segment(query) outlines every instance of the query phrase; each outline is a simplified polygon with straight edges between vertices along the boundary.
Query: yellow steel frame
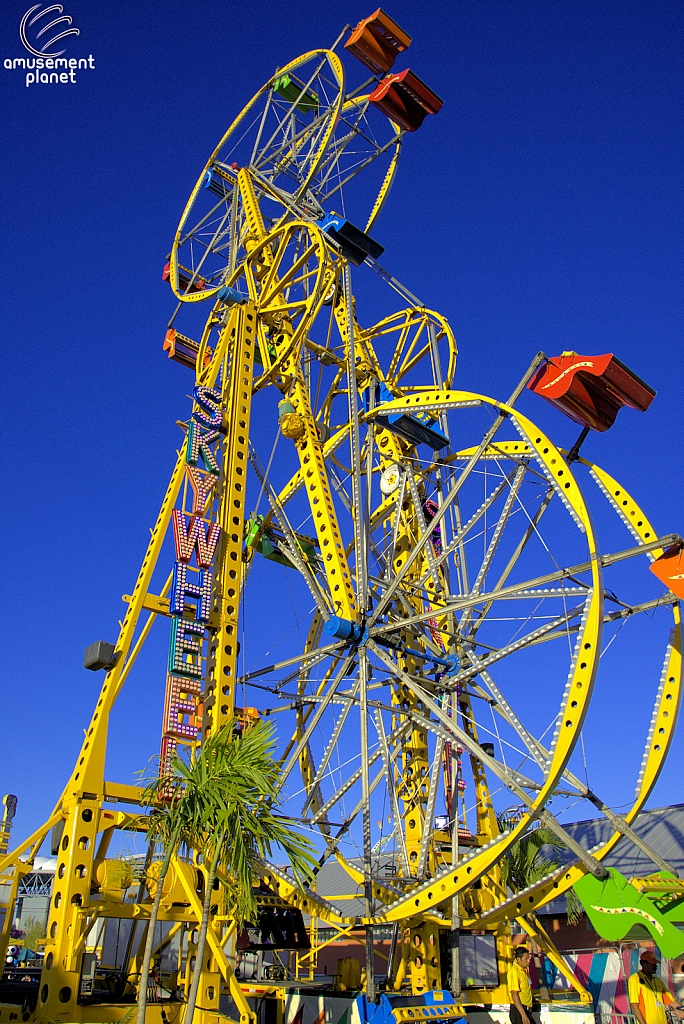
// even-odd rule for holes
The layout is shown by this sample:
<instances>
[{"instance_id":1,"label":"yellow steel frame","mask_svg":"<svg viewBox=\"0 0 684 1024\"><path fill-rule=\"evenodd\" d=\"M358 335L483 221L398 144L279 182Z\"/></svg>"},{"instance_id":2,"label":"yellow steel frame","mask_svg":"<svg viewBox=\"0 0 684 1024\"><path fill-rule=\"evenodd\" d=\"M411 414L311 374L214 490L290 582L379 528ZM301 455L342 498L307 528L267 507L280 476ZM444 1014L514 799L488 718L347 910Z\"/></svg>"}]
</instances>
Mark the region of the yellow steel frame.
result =
<instances>
[{"instance_id":1,"label":"yellow steel frame","mask_svg":"<svg viewBox=\"0 0 684 1024\"><path fill-rule=\"evenodd\" d=\"M559 451L524 418L516 414L518 428L531 435L536 433L534 452L547 471L554 474L554 480L561 481L563 498L571 503L572 510L587 533L591 553L595 555L595 546L589 516L576 484L567 469ZM429 949L431 936L434 945L434 928L426 928L424 921L416 919L413 928L408 929L411 939L405 948L409 951L404 967L400 967L396 983L400 984L406 973L410 972L414 991L419 992L433 986L435 969L430 970L429 965L435 963L435 956L425 956ZM483 397L464 394L437 393L428 391L422 394L405 396L376 410L376 414L403 407L409 410L418 405L429 408L431 412L438 412L455 404L473 404L474 400L487 402L510 414L514 411ZM493 840L498 836L498 830L489 797L483 766L473 758L474 769L479 798L478 831ZM597 634L599 626L595 609L600 606L600 568L593 556L594 586L594 595L587 619L589 627L585 624L582 643L592 643L592 654L590 659L594 663L598 647ZM423 825L422 816L409 800L405 804L404 818L407 848L415 849L421 842ZM571 684L576 684L578 692L584 688L583 698L586 706L595 669L593 663L588 672L586 661L583 666L584 673L580 679L578 670ZM377 361L369 339L371 334L382 333L384 323L379 331L373 329L367 332L360 349L371 371L376 370ZM572 748L572 743L565 740L566 733L561 739L561 757L556 753L554 768L557 777L561 774ZM415 902L415 898L407 898L401 902L402 910L392 908L392 914L385 912L372 920L398 920L406 916L406 912ZM501 839L491 846L489 859L480 858L483 862L481 874L489 870L501 855ZM335 312L342 337L346 342L348 318L346 309L341 299ZM461 709L465 728L477 742L467 695ZM421 761L419 748L415 748L411 761L414 771L421 775L421 766L427 772L426 750ZM384 432L391 440L391 450L386 453L388 462L401 458L402 450L395 437ZM376 510L375 517L385 518L391 514L393 502L391 498L384 502L382 511ZM474 880L470 868L465 868L463 884L455 891L460 891L471 885ZM401 565L402 544L409 549L412 545L409 538L402 536L397 545L397 552ZM583 708L573 720L573 735L576 736L581 724ZM508 841L513 842L529 823L529 817ZM353 870L350 865L344 865L351 876L361 880L362 874ZM399 703L406 698L408 691L399 689L398 693ZM296 488L298 479L293 479L288 487L291 494ZM417 574L421 575L425 568L422 560L417 567ZM453 893L453 889L438 898L440 902ZM310 766L303 778L311 777L313 773ZM528 448L523 440L516 448ZM435 614L439 620L439 606L435 605ZM552 782L546 788L549 793L556 782ZM419 740L419 731L414 730L414 739ZM440 889L444 889L444 879L440 878ZM536 801L535 809L542 805L540 801ZM328 442L332 449L335 439ZM485 887L489 881L485 876ZM584 685L589 678L589 686ZM489 906L494 901L490 897ZM423 910L429 912L427 905Z\"/></svg>"},{"instance_id":2,"label":"yellow steel frame","mask_svg":"<svg viewBox=\"0 0 684 1024\"><path fill-rule=\"evenodd\" d=\"M314 226L293 222L267 236L248 170L242 169L238 174L249 225L255 239L247 265L250 269L247 279L261 316L269 315L269 305L281 314L280 326L282 331L275 360L262 379L283 381L282 387L290 398L302 425L301 433L296 443L303 481L305 485L322 554L332 604L331 610L349 620L357 617L351 575L346 558L328 481L319 433L311 409L298 358L305 332L323 297L322 286L327 250L320 231ZM310 251L318 254L318 274L309 300L310 308L294 333L287 329L292 308L281 293L288 277L277 279L278 259L289 233L300 228L311 232L312 244L301 256L297 263L302 266ZM254 272L252 262L259 254L266 269L262 294L257 295L257 276ZM262 356L267 366L268 354L266 344L261 345ZM258 381L251 386L255 391L262 383Z\"/></svg>"},{"instance_id":3,"label":"yellow steel frame","mask_svg":"<svg viewBox=\"0 0 684 1024\"><path fill-rule=\"evenodd\" d=\"M409 985L415 994L441 987L438 931L448 925L447 902L462 893L466 927L484 927L496 935L500 973L510 955L509 921L514 918L539 943L587 1003L589 994L574 981L533 911L568 888L587 870L582 864L558 872L513 899L505 899L496 863L524 834L561 781L584 721L597 670L603 622L602 568L589 511L565 453L516 408L481 395L452 388L457 351L451 328L441 315L415 305L362 330L340 284L346 264L315 224L292 218L290 207L270 234L266 230L256 192L278 193L247 167L233 175L246 226L241 240L247 255L228 281L248 291L249 301L227 308L217 297L218 287L185 295L177 289L179 247L207 170L275 80L274 75L236 118L209 159L184 209L171 253L171 283L178 298L187 303L216 299L199 347L195 379L205 387L220 385L223 417L218 482L202 513L222 528L215 558L213 605L209 620L202 716L202 737L234 718L239 599L245 571L243 548L252 395L272 383L291 404L290 436L300 467L276 498L282 508L299 489L305 488L326 578L310 628L306 649L317 646L324 621L331 614L353 622L363 622L329 482L327 463L351 433L347 423L323 441L302 367L303 348L337 370L323 411L326 418L346 372L369 399L367 452L378 451L377 473L397 463L409 484L388 496L370 514L372 529L395 520L394 572L412 582L431 580L428 599L444 649L449 647L449 610L442 598L444 579L425 548L409 562L425 527L423 520L424 481L412 465L412 447L375 420L392 412L441 414L484 404L512 423L522 438L458 452L451 459L525 455L535 461L587 540L591 583L544 782L516 825L500 835L487 782L491 759L470 754L477 799L477 832L481 845L455 862L441 854L448 870L396 897L397 891L374 881L374 895L385 909L363 919L348 918L320 894L302 890L283 872L264 862L257 871L275 897L345 934L360 924L402 923L394 989ZM14 866L12 897L46 835L56 825L59 844L37 1018L53 1022L110 1021L127 1019L128 1006L83 1007L78 1001L82 956L94 922L105 917L148 921L150 902L123 904L107 889L107 848L115 828L146 829L143 817L106 808L113 799L139 805L142 790L104 780L109 714L156 618L169 615L170 576L157 595L149 589L186 472L187 442L183 442L133 590L114 653L72 774L50 820L11 853L0 857L1 878ZM367 645L395 672L392 696L394 741L386 763L401 810L404 876L417 878L419 856L430 874L439 866L433 843L425 850L428 807L429 748L420 716L451 725L444 709L415 683L417 659L404 653L395 666L370 639ZM681 624L678 604L673 605L675 621L634 803L625 819L632 823L654 786L671 742L682 693ZM199 1024L218 1024L221 988L231 993L243 1024L256 1020L227 952L236 935L222 895L208 931L208 950L200 978ZM202 907L196 884L202 863L175 857L164 885L160 919L189 932L186 991ZM334 52L314 49L277 72L285 75L318 56L330 66L338 87L300 194L318 171L343 110L369 102L366 95L344 102L344 71ZM597 466L581 460L640 543L651 543L656 535L640 508L616 481ZM315 790L315 765L305 740L314 705L301 708L285 759L295 750L312 807L322 807ZM330 291L344 355L314 344L308 332ZM449 354L444 374L432 368L440 386L408 384L408 377L442 340ZM390 162L365 227L369 231L385 202L396 170L403 135L397 128ZM478 734L467 690L457 698L462 735L479 750ZM373 344L389 337L397 339L386 375ZM470 999L492 1002L508 998L504 982L493 992L470 992ZM397 397L374 408L376 383L385 381ZM363 883L365 875L334 851L351 879ZM603 859L621 838L617 830L594 856ZM169 1024L175 1024L181 1006L164 1006ZM341 649L319 690L321 694L344 654ZM304 283L304 298L289 300L287 291ZM413 612L423 614L423 599L405 599ZM286 255L294 237L302 244L292 262ZM0 949L6 948L11 916L6 914ZM299 961L311 974L316 949ZM0 1006L0 1024L14 1019L11 1009ZM150 1020L162 1022L159 1006L150 1006ZM308 676L304 668L298 684L302 692ZM399 1008L397 1020L416 1018ZM255 378L257 352L264 372ZM99 882L103 899L90 898ZM157 885L150 871L148 892ZM124 969L135 968L139 952ZM213 353L208 341L218 331ZM318 827L329 838L326 820Z\"/></svg>"}]
</instances>

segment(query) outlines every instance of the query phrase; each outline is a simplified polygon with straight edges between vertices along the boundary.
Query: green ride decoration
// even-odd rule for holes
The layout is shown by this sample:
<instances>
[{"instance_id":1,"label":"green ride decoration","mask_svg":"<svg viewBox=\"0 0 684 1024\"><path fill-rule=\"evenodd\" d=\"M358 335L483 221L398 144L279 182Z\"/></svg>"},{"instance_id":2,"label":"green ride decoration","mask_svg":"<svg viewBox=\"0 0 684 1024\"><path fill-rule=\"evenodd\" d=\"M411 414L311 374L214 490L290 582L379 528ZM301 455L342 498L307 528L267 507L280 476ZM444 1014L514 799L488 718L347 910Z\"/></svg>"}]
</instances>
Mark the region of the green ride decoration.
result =
<instances>
[{"instance_id":1,"label":"green ride decoration","mask_svg":"<svg viewBox=\"0 0 684 1024\"><path fill-rule=\"evenodd\" d=\"M245 525L245 537L244 541L246 549L253 548L266 558L290 568L293 564L292 560L281 550L281 546L285 547L287 542L283 534L271 525L264 528L264 516L252 513ZM320 569L320 563L316 551L317 539L295 532L294 537L301 556L315 572Z\"/></svg>"},{"instance_id":2,"label":"green ride decoration","mask_svg":"<svg viewBox=\"0 0 684 1024\"><path fill-rule=\"evenodd\" d=\"M641 925L646 928L665 957L671 959L680 956L684 951L684 933L677 928L672 921L684 919L682 900L676 897L669 906L663 907L662 891L656 895L661 910L649 896L639 892L616 869L608 868L608 878L600 879L589 873L580 879L573 887L584 908L591 923L600 936L609 941L618 941L624 938L634 926ZM676 881L675 876L662 871L656 878L665 880L669 877Z\"/></svg>"},{"instance_id":3,"label":"green ride decoration","mask_svg":"<svg viewBox=\"0 0 684 1024\"><path fill-rule=\"evenodd\" d=\"M294 76L286 73L276 78L273 84L273 91L289 103L295 103L297 109L303 113L313 111L317 115L319 104L319 97L312 89L308 89L301 81Z\"/></svg>"},{"instance_id":4,"label":"green ride decoration","mask_svg":"<svg viewBox=\"0 0 684 1024\"><path fill-rule=\"evenodd\" d=\"M684 924L684 882L671 872L665 871L636 880L632 878L631 885L637 884L640 891L646 893L657 909L671 922L678 922Z\"/></svg>"}]
</instances>

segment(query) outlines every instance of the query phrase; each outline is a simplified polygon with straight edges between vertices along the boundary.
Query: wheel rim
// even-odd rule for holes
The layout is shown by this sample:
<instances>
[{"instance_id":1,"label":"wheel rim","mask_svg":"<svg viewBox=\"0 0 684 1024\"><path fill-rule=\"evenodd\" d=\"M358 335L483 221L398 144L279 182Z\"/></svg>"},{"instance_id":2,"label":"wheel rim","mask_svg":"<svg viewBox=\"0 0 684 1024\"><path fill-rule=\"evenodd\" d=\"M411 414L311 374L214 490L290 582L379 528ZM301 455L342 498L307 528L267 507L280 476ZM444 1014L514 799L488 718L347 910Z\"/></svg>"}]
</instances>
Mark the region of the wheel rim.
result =
<instances>
[{"instance_id":1,"label":"wheel rim","mask_svg":"<svg viewBox=\"0 0 684 1024\"><path fill-rule=\"evenodd\" d=\"M268 201L267 229L274 225L296 202L306 205L306 189L321 163L341 112L344 94L344 71L337 55L328 50L316 50L297 58L273 76L249 102L227 131L207 162L186 204L173 244L170 266L170 283L177 298L184 302L197 302L212 298L245 256L244 241L246 218L237 181L237 166L249 166L263 189ZM302 85L298 93L296 85L291 99L284 98L274 87L288 77ZM198 291L182 284L183 275L193 283L201 277L207 284ZM214 175L213 188L225 195L217 195L206 187L208 175ZM306 96L317 97L318 105L307 104ZM316 206L311 209L314 219L321 214Z\"/></svg>"}]
</instances>

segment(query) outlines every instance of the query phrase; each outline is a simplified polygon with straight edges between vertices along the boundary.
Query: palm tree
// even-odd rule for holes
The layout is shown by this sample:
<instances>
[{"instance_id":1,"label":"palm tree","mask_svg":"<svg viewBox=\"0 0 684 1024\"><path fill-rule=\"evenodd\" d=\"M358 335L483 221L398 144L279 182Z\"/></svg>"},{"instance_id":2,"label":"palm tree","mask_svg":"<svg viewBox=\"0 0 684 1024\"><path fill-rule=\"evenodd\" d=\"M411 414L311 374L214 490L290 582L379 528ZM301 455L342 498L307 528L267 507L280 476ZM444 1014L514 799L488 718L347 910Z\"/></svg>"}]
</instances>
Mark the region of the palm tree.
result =
<instances>
[{"instance_id":1,"label":"palm tree","mask_svg":"<svg viewBox=\"0 0 684 1024\"><path fill-rule=\"evenodd\" d=\"M148 979L163 881L174 853L182 843L201 852L206 872L203 906L195 963L185 1016L185 1024L193 1021L211 911L212 894L219 864L226 879L230 912L238 925L256 917L256 901L252 889L255 861L270 856L272 846L279 846L288 857L297 881L302 885L312 877L313 861L308 840L293 832L289 823L274 812L279 767L273 758L274 743L272 726L259 722L239 734L233 722L229 722L206 739L196 756L187 762L177 754L171 760L169 774L151 780L144 793L144 802L156 804L148 819L153 836L161 841L164 854L151 913L138 997L137 1024L144 1024Z\"/></svg>"},{"instance_id":2,"label":"palm tree","mask_svg":"<svg viewBox=\"0 0 684 1024\"><path fill-rule=\"evenodd\" d=\"M565 845L548 827L540 826L525 834L504 856L499 863L503 883L514 892L518 892L539 881L560 866L560 861L549 854L553 851L568 850ZM573 889L566 893L568 922L572 924L577 924L584 911ZM510 826L510 819L503 815L498 818L501 832Z\"/></svg>"},{"instance_id":3,"label":"palm tree","mask_svg":"<svg viewBox=\"0 0 684 1024\"><path fill-rule=\"evenodd\" d=\"M192 1024L195 1009L211 911L212 893L219 863L226 875L229 911L237 926L256 920L257 908L253 887L256 863L270 856L273 846L279 847L287 857L299 884L303 886L312 878L314 865L309 841L292 830L291 822L274 812L279 766L273 757L274 745L272 725L259 721L239 735L228 725L224 727L227 740L221 749L222 769L231 785L226 787L221 779L203 794L206 817L203 853L207 873L195 963L184 1024Z\"/></svg>"},{"instance_id":4,"label":"palm tree","mask_svg":"<svg viewBox=\"0 0 684 1024\"><path fill-rule=\"evenodd\" d=\"M206 767L213 750L220 741L211 737L205 744L203 753L189 765L176 755L172 758L170 775L156 776L150 780L143 794L142 803L154 805L145 820L150 843L160 843L163 853L161 865L156 881L156 889L150 914L138 992L136 1024L145 1024L148 982L154 945L154 938L165 879L173 856L181 844L192 848L201 842L203 821L196 797L198 791L206 781Z\"/></svg>"}]
</instances>

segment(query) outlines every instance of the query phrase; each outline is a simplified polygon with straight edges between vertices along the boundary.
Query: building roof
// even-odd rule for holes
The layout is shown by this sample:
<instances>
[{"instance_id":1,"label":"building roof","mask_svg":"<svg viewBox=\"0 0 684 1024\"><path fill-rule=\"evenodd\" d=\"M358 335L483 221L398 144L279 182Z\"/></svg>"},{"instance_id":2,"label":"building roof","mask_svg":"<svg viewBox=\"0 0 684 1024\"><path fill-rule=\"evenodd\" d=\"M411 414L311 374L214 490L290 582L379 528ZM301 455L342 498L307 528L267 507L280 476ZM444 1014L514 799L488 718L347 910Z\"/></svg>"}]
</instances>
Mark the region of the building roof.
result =
<instances>
[{"instance_id":1,"label":"building roof","mask_svg":"<svg viewBox=\"0 0 684 1024\"><path fill-rule=\"evenodd\" d=\"M56 870L58 861L58 857L54 856L38 856L34 858L33 869L35 872L48 873L54 873Z\"/></svg>"},{"instance_id":2,"label":"building roof","mask_svg":"<svg viewBox=\"0 0 684 1024\"><path fill-rule=\"evenodd\" d=\"M634 831L662 858L670 864L677 874L684 877L684 803L671 806L642 811L633 826ZM614 867L627 877L649 875L660 869L626 837L623 837L604 862L608 866ZM613 832L613 827L607 819L601 818L564 825L567 832L581 843L585 848L590 849L606 841Z\"/></svg>"},{"instance_id":3,"label":"building roof","mask_svg":"<svg viewBox=\"0 0 684 1024\"><path fill-rule=\"evenodd\" d=\"M316 892L340 908L346 916L365 916L365 903L363 885L355 882L335 858L331 857L325 863L318 873L315 886ZM385 855L373 855L373 876L383 881L385 873L393 873L393 859ZM363 862L361 858L350 858L349 863L357 870L363 870ZM397 889L397 896L401 895L401 891ZM392 884L389 877L386 884Z\"/></svg>"}]
</instances>

